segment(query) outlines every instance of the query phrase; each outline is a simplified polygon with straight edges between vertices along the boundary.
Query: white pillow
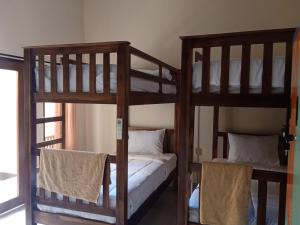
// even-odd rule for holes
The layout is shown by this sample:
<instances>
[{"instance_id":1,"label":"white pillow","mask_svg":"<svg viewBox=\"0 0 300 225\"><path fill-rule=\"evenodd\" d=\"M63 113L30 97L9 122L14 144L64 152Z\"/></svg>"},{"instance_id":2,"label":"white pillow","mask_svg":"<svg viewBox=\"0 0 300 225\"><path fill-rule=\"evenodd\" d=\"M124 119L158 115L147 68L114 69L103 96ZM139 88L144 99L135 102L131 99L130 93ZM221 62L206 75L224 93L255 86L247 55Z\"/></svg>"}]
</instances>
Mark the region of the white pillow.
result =
<instances>
[{"instance_id":1,"label":"white pillow","mask_svg":"<svg viewBox=\"0 0 300 225\"><path fill-rule=\"evenodd\" d=\"M247 163L251 163L263 165L268 166L279 166L278 145L278 138L276 135L268 136L241 135L236 134L232 134L228 133L229 147L229 153L228 158L230 161Z\"/></svg>"},{"instance_id":2,"label":"white pillow","mask_svg":"<svg viewBox=\"0 0 300 225\"><path fill-rule=\"evenodd\" d=\"M160 130L156 130L152 131L142 130L129 131L129 135L128 150L129 153L148 154L156 155L164 153L163 152L163 144L165 132L165 128Z\"/></svg>"}]
</instances>

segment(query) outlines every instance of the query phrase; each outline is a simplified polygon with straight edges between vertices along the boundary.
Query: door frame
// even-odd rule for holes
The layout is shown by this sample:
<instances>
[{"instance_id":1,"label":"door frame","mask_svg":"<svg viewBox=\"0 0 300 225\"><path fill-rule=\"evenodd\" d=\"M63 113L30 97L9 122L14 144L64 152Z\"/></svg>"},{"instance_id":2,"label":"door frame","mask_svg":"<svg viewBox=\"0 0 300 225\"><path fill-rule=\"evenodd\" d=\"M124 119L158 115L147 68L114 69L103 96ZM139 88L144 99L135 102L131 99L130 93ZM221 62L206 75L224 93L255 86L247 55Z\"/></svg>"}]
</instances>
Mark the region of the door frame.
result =
<instances>
[{"instance_id":1,"label":"door frame","mask_svg":"<svg viewBox=\"0 0 300 225\"><path fill-rule=\"evenodd\" d=\"M23 60L16 58L9 58L0 56L0 69L14 70L18 72L18 189L19 195L16 197L0 204L0 214L4 213L25 203L25 197L27 185L26 184L28 179L26 167L26 157L24 137L25 127L25 122L24 124L25 119L24 96L24 78L23 74L24 66Z\"/></svg>"}]
</instances>

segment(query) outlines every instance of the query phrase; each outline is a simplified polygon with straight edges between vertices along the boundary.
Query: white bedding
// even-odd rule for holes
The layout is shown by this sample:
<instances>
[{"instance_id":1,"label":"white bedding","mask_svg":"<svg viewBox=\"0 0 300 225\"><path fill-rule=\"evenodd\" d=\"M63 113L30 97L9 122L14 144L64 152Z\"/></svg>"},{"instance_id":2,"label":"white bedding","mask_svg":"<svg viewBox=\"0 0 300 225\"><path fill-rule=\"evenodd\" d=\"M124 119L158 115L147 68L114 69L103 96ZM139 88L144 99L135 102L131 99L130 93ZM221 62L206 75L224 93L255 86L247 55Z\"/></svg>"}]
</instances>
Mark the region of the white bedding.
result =
<instances>
[{"instance_id":1,"label":"white bedding","mask_svg":"<svg viewBox=\"0 0 300 225\"><path fill-rule=\"evenodd\" d=\"M159 83L133 77L131 80L131 91L159 93ZM96 93L103 93L103 64L96 64ZM111 63L110 68L110 93L116 93L117 87L117 65ZM89 64L82 64L82 71L83 77L82 81L83 87L83 92L89 92ZM76 92L76 65L70 64L69 67L70 92ZM57 91L61 94L63 91L63 65L57 65ZM45 88L45 92L51 92L51 71L50 66L45 65L45 82L44 84ZM176 93L176 89L175 85L163 84L162 87L162 92L166 94L172 94ZM155 76L158 76L159 72L158 70L152 70L140 69L139 71ZM170 70L163 69L162 77L172 81L172 76L169 71ZM39 90L39 74L38 67L36 67L35 70L36 86L36 90Z\"/></svg>"},{"instance_id":2,"label":"white bedding","mask_svg":"<svg viewBox=\"0 0 300 225\"><path fill-rule=\"evenodd\" d=\"M285 59L285 57L274 57L273 61L272 84L272 93L282 93L284 89ZM250 93L261 93L262 81L263 63L263 59L251 59L250 70ZM235 59L230 61L229 80L229 93L239 93L240 91L241 64L241 59ZM220 91L221 64L221 61L212 61L210 64L210 93L216 93ZM193 92L196 93L201 92L202 84L202 60L193 64Z\"/></svg>"},{"instance_id":3,"label":"white bedding","mask_svg":"<svg viewBox=\"0 0 300 225\"><path fill-rule=\"evenodd\" d=\"M268 182L267 193L267 204L266 221L266 225L277 225L279 209L279 183L272 182ZM193 192L190 198L189 203L189 221L199 223L199 190L197 187ZM248 225L256 225L256 220L258 200L258 180L252 180L251 185L251 198L254 209L254 213L248 212ZM268 167L256 164L247 164L253 166L254 169L257 169L278 172L286 172L287 168L282 166L272 167ZM214 159L214 161L225 162L229 160L223 159Z\"/></svg>"},{"instance_id":4,"label":"white bedding","mask_svg":"<svg viewBox=\"0 0 300 225\"><path fill-rule=\"evenodd\" d=\"M129 155L128 170L128 218L130 218L150 195L158 188L160 184L166 180L169 175L176 167L176 163L177 159L175 154L167 153L160 156L140 155ZM43 205L38 205L38 208L43 211L54 213L61 213L85 218L90 219L102 221L109 223L115 223L116 221L115 217L111 217L98 214L88 213L54 207ZM110 208L116 208L116 165L111 163L111 181L109 194L110 198ZM102 193L100 196L97 205L102 205ZM46 191L46 196L50 197L50 193ZM62 200L63 196L59 196L59 199ZM70 198L70 202L75 200Z\"/></svg>"}]
</instances>

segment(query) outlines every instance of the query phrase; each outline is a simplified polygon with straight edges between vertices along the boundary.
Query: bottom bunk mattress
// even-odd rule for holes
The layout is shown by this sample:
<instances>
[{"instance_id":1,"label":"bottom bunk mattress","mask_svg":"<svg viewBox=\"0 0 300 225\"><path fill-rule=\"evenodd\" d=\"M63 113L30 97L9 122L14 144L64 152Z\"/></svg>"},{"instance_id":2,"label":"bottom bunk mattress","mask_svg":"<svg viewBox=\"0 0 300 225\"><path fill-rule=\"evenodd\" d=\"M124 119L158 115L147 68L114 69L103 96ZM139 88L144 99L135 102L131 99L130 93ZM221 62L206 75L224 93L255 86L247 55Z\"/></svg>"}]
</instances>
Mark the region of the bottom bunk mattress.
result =
<instances>
[{"instance_id":1,"label":"bottom bunk mattress","mask_svg":"<svg viewBox=\"0 0 300 225\"><path fill-rule=\"evenodd\" d=\"M129 155L128 166L128 219L132 216L152 193L166 180L172 171L176 168L177 158L175 154L168 153L156 156L148 155ZM115 223L117 218L98 214L89 213L66 209L44 205L38 204L38 209L45 212L67 214L67 215L76 216L88 219L103 221L109 223ZM110 204L110 208L115 209L116 207L116 164L111 164L111 182L109 190ZM102 205L103 199L102 190L100 190L100 196L97 205ZM63 200L63 195L58 195L58 200ZM46 196L50 197L50 192L46 191ZM69 198L70 202L75 202L75 199Z\"/></svg>"}]
</instances>

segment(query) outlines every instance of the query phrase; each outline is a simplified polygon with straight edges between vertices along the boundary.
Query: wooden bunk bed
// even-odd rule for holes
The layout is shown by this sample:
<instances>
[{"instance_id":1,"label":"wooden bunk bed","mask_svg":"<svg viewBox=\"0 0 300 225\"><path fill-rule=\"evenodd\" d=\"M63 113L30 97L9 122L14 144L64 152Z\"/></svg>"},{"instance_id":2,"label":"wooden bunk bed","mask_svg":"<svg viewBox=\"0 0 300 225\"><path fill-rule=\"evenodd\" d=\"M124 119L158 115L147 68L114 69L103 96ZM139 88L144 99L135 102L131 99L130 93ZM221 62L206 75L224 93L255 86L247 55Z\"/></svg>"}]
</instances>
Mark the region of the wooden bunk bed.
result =
<instances>
[{"instance_id":1,"label":"wooden bunk bed","mask_svg":"<svg viewBox=\"0 0 300 225\"><path fill-rule=\"evenodd\" d=\"M29 96L24 96L26 101L27 116L26 125L31 128L26 135L28 153L29 177L30 181L28 203L26 209L27 225L35 223L65 225L77 224L94 225L103 225L109 223L64 214L44 212L38 209L37 205L40 204L113 217L116 225L137 224L149 205L172 179L176 177L177 169L173 170L165 181L149 197L137 211L128 220L128 115L129 105L176 103L178 98L178 88L179 70L135 48L131 47L129 42L106 42L104 43L75 44L48 46L26 47L24 52L25 60L25 66L26 92ZM65 137L64 131L61 138L37 143L37 124L59 121L63 122L64 114L64 109L61 117L43 118L37 119L37 102L76 103L117 104L117 137L116 156L108 156L105 167L105 173L103 181L103 205L98 205L91 203L87 204L77 198L75 202L70 202L68 196L63 196L63 200L59 202L57 193L51 193L50 199L46 195L42 188L37 196L37 159L40 153L40 149L51 145L60 144L64 147ZM109 167L111 163L116 163L116 209L111 209L109 202ZM130 64L133 55L157 66L157 71L151 74L148 70L134 70ZM165 137L165 144L164 151L176 153L174 145L174 131L167 131ZM97 64L97 55L103 56L101 64ZM111 64L113 55L116 55L116 65ZM145 81L147 85L139 89L139 85ZM171 85L173 91L168 91Z\"/></svg>"},{"instance_id":2,"label":"wooden bunk bed","mask_svg":"<svg viewBox=\"0 0 300 225\"><path fill-rule=\"evenodd\" d=\"M195 36L188 36L182 37L182 71L180 95L179 99L180 109L178 120L179 120L179 132L177 141L180 161L179 159L178 224L182 225L189 224L200 224L196 223L188 222L189 204L189 200L191 193L191 183L190 178L192 173L201 173L201 163L193 163L194 118L195 106L212 106L214 109L212 158L218 158L218 143L219 137L223 138L223 154L222 158L227 158L228 154L228 144L227 133L219 131L219 108L223 106L226 107L249 107L272 108L283 108L287 110L287 127L289 124L292 57L293 47L293 39L296 29L290 29L268 30ZM258 190L257 225L266 225L267 194L268 193L267 186L268 182L277 182L280 186L278 224L283 225L285 221L285 204L286 196L287 176L286 172L267 171L263 169L255 169L252 179L258 180ZM276 43L285 43L285 55L282 59L282 63L285 69L281 76L281 82L279 90L274 87L275 71L273 71L273 45ZM261 65L261 71L259 85L253 88L251 83L253 79L251 76L251 46L258 44L263 45L263 56L260 61ZM241 46L242 51L239 62L240 68L238 82L234 87L232 80L231 62L230 55L232 46ZM215 47L221 48L221 59L219 63L219 75L217 83L212 83L213 70L211 73L211 49ZM198 74L195 74L197 61L202 66L198 70ZM195 76L198 76L198 87L195 83ZM202 53L196 52L198 49L202 49Z\"/></svg>"}]
</instances>

